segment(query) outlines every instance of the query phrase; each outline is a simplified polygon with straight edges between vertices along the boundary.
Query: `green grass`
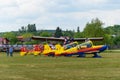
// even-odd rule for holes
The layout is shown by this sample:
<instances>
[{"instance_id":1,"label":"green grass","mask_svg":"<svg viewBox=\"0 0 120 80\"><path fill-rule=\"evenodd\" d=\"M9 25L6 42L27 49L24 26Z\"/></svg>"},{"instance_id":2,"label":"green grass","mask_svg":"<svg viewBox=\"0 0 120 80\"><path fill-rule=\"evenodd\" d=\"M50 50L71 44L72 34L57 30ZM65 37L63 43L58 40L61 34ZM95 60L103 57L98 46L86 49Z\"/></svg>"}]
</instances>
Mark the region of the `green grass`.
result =
<instances>
[{"instance_id":1,"label":"green grass","mask_svg":"<svg viewBox=\"0 0 120 80\"><path fill-rule=\"evenodd\" d=\"M5 53L0 53L0 80L97 80L120 80L120 53L106 52L107 53L102 53L103 58L91 58L92 55L87 55L87 58L66 57L55 57L37 56L29 55L21 57L22 56L18 56L20 55L16 53L15 52L13 57L7 57Z\"/></svg>"}]
</instances>

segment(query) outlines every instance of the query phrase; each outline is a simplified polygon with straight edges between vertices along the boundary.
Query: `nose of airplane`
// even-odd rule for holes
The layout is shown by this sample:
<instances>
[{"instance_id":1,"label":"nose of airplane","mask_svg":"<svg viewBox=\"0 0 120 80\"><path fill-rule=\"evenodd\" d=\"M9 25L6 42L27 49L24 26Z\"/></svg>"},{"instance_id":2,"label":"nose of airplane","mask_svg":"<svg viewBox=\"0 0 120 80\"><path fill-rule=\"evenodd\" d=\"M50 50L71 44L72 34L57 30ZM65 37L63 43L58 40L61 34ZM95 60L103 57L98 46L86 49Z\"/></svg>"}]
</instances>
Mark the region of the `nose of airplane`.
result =
<instances>
[{"instance_id":1,"label":"nose of airplane","mask_svg":"<svg viewBox=\"0 0 120 80\"><path fill-rule=\"evenodd\" d=\"M100 53L101 52L107 49L109 47L107 45L103 45L100 49Z\"/></svg>"}]
</instances>

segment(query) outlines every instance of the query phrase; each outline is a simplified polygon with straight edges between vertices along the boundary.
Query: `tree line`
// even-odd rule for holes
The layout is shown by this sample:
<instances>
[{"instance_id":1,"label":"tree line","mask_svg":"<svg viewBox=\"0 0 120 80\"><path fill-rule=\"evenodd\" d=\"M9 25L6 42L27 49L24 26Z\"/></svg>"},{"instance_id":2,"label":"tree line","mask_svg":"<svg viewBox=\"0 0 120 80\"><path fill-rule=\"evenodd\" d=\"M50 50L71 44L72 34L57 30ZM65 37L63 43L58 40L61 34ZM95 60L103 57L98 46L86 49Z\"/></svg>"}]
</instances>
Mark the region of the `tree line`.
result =
<instances>
[{"instance_id":1,"label":"tree line","mask_svg":"<svg viewBox=\"0 0 120 80\"><path fill-rule=\"evenodd\" d=\"M65 36L77 38L83 38L87 37L85 38L92 37L104 37L104 40L99 42L93 42L96 44L105 44L110 46L110 48L120 48L120 25L109 26L105 28L103 27L104 23L97 18L96 19L92 19L90 22L86 23L86 25L83 31L81 31L79 25L76 30L77 31L73 30L62 30L59 26L55 29L57 30L38 30L36 29L36 25L34 24L29 24L26 26L22 26L18 31L14 31L1 33L0 32L0 36L3 37L8 38L10 40L10 44L23 44L17 40L17 36L23 36L25 38L29 38L33 36L51 37L56 37L58 38L62 36ZM37 41L31 40L33 41L28 42L30 41L24 42L24 44L34 44L39 43L41 42Z\"/></svg>"}]
</instances>

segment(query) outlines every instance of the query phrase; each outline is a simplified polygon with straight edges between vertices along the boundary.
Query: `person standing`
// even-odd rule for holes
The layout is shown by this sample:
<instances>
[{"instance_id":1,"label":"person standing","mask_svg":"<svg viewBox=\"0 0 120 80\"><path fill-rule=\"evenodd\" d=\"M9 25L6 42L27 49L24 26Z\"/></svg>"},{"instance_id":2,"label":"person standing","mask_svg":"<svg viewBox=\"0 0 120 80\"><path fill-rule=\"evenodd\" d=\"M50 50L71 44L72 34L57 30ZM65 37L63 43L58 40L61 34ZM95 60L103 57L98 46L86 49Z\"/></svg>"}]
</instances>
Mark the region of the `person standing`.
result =
<instances>
[{"instance_id":1,"label":"person standing","mask_svg":"<svg viewBox=\"0 0 120 80\"><path fill-rule=\"evenodd\" d=\"M8 57L9 55L9 46L6 46L6 53Z\"/></svg>"},{"instance_id":2,"label":"person standing","mask_svg":"<svg viewBox=\"0 0 120 80\"><path fill-rule=\"evenodd\" d=\"M13 46L10 46L9 49L9 53L12 58L13 55L13 50L14 52Z\"/></svg>"}]
</instances>

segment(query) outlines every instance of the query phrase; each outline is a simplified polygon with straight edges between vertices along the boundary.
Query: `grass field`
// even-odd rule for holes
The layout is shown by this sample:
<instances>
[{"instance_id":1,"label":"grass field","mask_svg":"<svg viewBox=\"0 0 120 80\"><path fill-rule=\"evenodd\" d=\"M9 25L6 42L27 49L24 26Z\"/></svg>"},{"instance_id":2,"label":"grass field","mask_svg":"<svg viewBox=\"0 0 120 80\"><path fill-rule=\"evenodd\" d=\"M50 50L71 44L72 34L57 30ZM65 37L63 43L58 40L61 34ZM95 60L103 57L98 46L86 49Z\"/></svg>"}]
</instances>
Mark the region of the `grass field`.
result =
<instances>
[{"instance_id":1,"label":"grass field","mask_svg":"<svg viewBox=\"0 0 120 80\"><path fill-rule=\"evenodd\" d=\"M0 53L0 80L120 80L120 53L118 52L105 52L107 53L102 53L103 58L91 58L92 55L87 55L87 58L66 57L55 57L37 56L29 55L21 57L18 53L14 53L14 56L12 57L7 57L5 53Z\"/></svg>"}]
</instances>

